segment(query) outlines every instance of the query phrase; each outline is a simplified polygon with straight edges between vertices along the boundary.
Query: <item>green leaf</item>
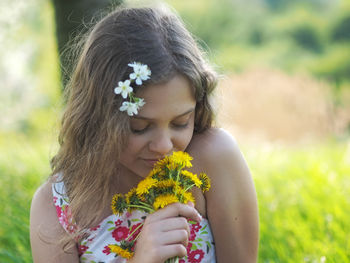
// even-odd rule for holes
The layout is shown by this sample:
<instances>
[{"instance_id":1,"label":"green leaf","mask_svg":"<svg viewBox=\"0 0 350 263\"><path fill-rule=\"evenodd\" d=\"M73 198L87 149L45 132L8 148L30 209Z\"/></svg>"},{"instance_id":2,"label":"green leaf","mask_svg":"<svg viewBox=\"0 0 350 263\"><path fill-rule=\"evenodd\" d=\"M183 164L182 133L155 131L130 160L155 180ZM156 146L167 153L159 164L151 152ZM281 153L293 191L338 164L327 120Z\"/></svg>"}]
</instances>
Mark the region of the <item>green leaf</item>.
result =
<instances>
[{"instance_id":1,"label":"green leaf","mask_svg":"<svg viewBox=\"0 0 350 263\"><path fill-rule=\"evenodd\" d=\"M115 229L115 227L110 227L112 228L108 228L107 231L110 231Z\"/></svg>"},{"instance_id":2,"label":"green leaf","mask_svg":"<svg viewBox=\"0 0 350 263\"><path fill-rule=\"evenodd\" d=\"M131 219L132 222L137 222L141 220L136 218L135 219Z\"/></svg>"},{"instance_id":3,"label":"green leaf","mask_svg":"<svg viewBox=\"0 0 350 263\"><path fill-rule=\"evenodd\" d=\"M113 221L107 221L107 223L111 224L115 224L114 223Z\"/></svg>"},{"instance_id":4,"label":"green leaf","mask_svg":"<svg viewBox=\"0 0 350 263\"><path fill-rule=\"evenodd\" d=\"M193 221L189 220L191 221L188 221L188 223L193 224L197 224L197 222Z\"/></svg>"},{"instance_id":5,"label":"green leaf","mask_svg":"<svg viewBox=\"0 0 350 263\"><path fill-rule=\"evenodd\" d=\"M201 248L203 246L202 243L198 243L198 244Z\"/></svg>"},{"instance_id":6,"label":"green leaf","mask_svg":"<svg viewBox=\"0 0 350 263\"><path fill-rule=\"evenodd\" d=\"M208 225L206 225L200 230L202 231L206 229Z\"/></svg>"},{"instance_id":7,"label":"green leaf","mask_svg":"<svg viewBox=\"0 0 350 263\"><path fill-rule=\"evenodd\" d=\"M200 234L208 234L208 232L206 231L202 231L204 232L200 232Z\"/></svg>"},{"instance_id":8,"label":"green leaf","mask_svg":"<svg viewBox=\"0 0 350 263\"><path fill-rule=\"evenodd\" d=\"M198 242L203 241L203 239L199 238L195 240Z\"/></svg>"},{"instance_id":9,"label":"green leaf","mask_svg":"<svg viewBox=\"0 0 350 263\"><path fill-rule=\"evenodd\" d=\"M191 250L197 250L198 248L193 242L192 245Z\"/></svg>"},{"instance_id":10,"label":"green leaf","mask_svg":"<svg viewBox=\"0 0 350 263\"><path fill-rule=\"evenodd\" d=\"M211 248L211 245L209 241L204 242L206 243L209 248ZM208 252L208 249L207 250Z\"/></svg>"}]
</instances>

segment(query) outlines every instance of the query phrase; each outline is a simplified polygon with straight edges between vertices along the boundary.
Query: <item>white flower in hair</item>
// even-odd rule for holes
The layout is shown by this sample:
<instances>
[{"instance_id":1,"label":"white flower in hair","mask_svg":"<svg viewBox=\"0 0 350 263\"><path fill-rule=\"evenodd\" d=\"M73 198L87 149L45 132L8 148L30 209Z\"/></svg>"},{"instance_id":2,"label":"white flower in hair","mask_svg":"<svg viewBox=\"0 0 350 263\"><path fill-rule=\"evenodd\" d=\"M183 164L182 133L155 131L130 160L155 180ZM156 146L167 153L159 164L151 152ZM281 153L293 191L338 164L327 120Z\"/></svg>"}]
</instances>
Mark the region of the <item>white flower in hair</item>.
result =
<instances>
[{"instance_id":1,"label":"white flower in hair","mask_svg":"<svg viewBox=\"0 0 350 263\"><path fill-rule=\"evenodd\" d=\"M139 108L137 104L137 103L130 102L126 101L125 100L122 104L122 106L118 109L121 111L127 111L127 113L129 116L133 116L134 114L137 115L138 113L138 108Z\"/></svg>"},{"instance_id":2,"label":"white flower in hair","mask_svg":"<svg viewBox=\"0 0 350 263\"><path fill-rule=\"evenodd\" d=\"M126 99L129 94L129 93L133 92L133 88L130 85L130 80L126 80L123 82L124 81L119 81L118 85L119 86L115 88L114 91L115 94L121 94L124 99Z\"/></svg>"},{"instance_id":3,"label":"white flower in hair","mask_svg":"<svg viewBox=\"0 0 350 263\"><path fill-rule=\"evenodd\" d=\"M126 100L129 96L129 100L123 102L119 109L121 111L126 111L129 116L137 115L139 109L146 104L143 98L135 97L135 92L134 94L133 89L130 85L134 80L137 85L142 85L142 81L144 81L150 78L151 72L147 65L138 62L134 62L127 65L133 68L134 72L129 75L130 79L123 81L119 81L118 86L114 88L114 93L118 95L119 93Z\"/></svg>"},{"instance_id":4,"label":"white flower in hair","mask_svg":"<svg viewBox=\"0 0 350 263\"><path fill-rule=\"evenodd\" d=\"M137 99L136 103L138 107L139 108L145 105L146 104L143 98L137 98L138 100Z\"/></svg>"},{"instance_id":5,"label":"white flower in hair","mask_svg":"<svg viewBox=\"0 0 350 263\"><path fill-rule=\"evenodd\" d=\"M135 81L137 85L142 85L142 81L148 80L150 78L151 72L147 65L146 65L139 63L135 62L127 65L131 67L132 67L134 71L134 72L129 75L130 79L136 80Z\"/></svg>"}]
</instances>

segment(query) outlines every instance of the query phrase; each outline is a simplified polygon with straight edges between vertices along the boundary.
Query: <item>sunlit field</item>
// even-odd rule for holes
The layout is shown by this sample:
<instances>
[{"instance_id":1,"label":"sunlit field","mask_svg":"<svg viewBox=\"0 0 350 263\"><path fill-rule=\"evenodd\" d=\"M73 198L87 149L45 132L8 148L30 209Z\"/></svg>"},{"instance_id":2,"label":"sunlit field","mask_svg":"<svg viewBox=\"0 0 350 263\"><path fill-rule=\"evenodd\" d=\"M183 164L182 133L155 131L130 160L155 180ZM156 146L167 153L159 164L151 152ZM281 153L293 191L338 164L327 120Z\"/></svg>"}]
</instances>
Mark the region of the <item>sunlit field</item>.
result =
<instances>
[{"instance_id":1,"label":"sunlit field","mask_svg":"<svg viewBox=\"0 0 350 263\"><path fill-rule=\"evenodd\" d=\"M321 144L295 148L268 144L252 145L242 145L242 149L252 172L258 196L260 215L260 239L259 262L350 262L350 225L349 221L350 205L350 197L348 189L350 188L350 143L325 142ZM0 169L1 173L0 198L0 262L31 262L28 225L29 208L32 195L34 191L45 179L49 172L49 166L50 142L28 141L24 138L6 138L2 138L1 145L3 150L0 154Z\"/></svg>"},{"instance_id":2,"label":"sunlit field","mask_svg":"<svg viewBox=\"0 0 350 263\"><path fill-rule=\"evenodd\" d=\"M258 196L260 223L259 263L294 263L299 262L322 263L350 263L350 129L350 88L346 64L334 49L343 51L348 49L344 43L328 49L329 43L322 38L319 54L302 50L286 40L278 41L270 36L272 40L266 44L252 46L242 42L234 46L224 43L230 36L224 32L219 44L209 31L214 29L207 25L208 32L198 29L197 25L209 8L214 6L214 1L191 1L191 6L187 6L184 1L170 1L190 25L191 29L209 44L212 51L207 53L222 75L214 100L217 110L217 126L226 128L236 139L251 170ZM57 136L62 106L57 53L55 45L53 11L50 1L41 0L15 1L5 0L0 6L13 19L6 19L5 15L1 17L0 52L0 79L3 84L0 88L0 209L0 262L9 263L32 262L29 238L29 216L31 199L37 187L45 181L50 173L50 161L57 149ZM332 70L326 68L330 61L339 61L333 65L344 65L344 75L339 75L334 67L333 76L343 76L339 82L324 77ZM295 19L299 9L292 9L282 25L282 17L274 17L271 21L263 20L265 24L272 23L271 30L277 30L274 21L279 21L280 28L287 25L286 19ZM211 19L225 17L224 5L212 9ZM303 59L302 65L298 66L293 54ZM223 19L221 30L235 30L226 25ZM249 65L252 53L259 63ZM194 14L189 8L197 10L198 14ZM296 52L289 54L289 48ZM323 59L326 63L318 64ZM256 14L263 14L258 10Z\"/></svg>"}]
</instances>

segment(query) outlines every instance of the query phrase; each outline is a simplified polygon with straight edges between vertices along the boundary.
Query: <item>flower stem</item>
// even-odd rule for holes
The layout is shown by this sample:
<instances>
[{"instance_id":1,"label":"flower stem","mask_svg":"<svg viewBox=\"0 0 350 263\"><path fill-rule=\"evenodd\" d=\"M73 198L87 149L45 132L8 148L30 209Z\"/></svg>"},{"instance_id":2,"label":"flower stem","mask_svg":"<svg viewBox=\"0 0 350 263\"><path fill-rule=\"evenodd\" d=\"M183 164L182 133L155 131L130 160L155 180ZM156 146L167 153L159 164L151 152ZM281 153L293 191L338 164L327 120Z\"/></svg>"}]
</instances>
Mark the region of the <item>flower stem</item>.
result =
<instances>
[{"instance_id":1,"label":"flower stem","mask_svg":"<svg viewBox=\"0 0 350 263\"><path fill-rule=\"evenodd\" d=\"M179 263L179 257L176 256L176 257L171 258L166 260L165 263Z\"/></svg>"},{"instance_id":2,"label":"flower stem","mask_svg":"<svg viewBox=\"0 0 350 263\"><path fill-rule=\"evenodd\" d=\"M150 210L151 208L153 213L154 211L153 207L148 204L141 201L139 201L141 204L149 208Z\"/></svg>"},{"instance_id":3,"label":"flower stem","mask_svg":"<svg viewBox=\"0 0 350 263\"><path fill-rule=\"evenodd\" d=\"M133 234L140 228L145 224L142 223L133 230L135 231L132 231L126 239L127 240L131 237L132 237ZM134 239L136 240L138 236Z\"/></svg>"},{"instance_id":4,"label":"flower stem","mask_svg":"<svg viewBox=\"0 0 350 263\"><path fill-rule=\"evenodd\" d=\"M176 185L178 185L179 178L180 172L182 168L181 166L180 169L177 170L176 181ZM175 197L177 194L177 187L175 187Z\"/></svg>"},{"instance_id":5,"label":"flower stem","mask_svg":"<svg viewBox=\"0 0 350 263\"><path fill-rule=\"evenodd\" d=\"M189 186L185 189L185 193L186 192L194 186L196 185L194 184L193 184Z\"/></svg>"},{"instance_id":6,"label":"flower stem","mask_svg":"<svg viewBox=\"0 0 350 263\"><path fill-rule=\"evenodd\" d=\"M133 205L130 204L127 206L131 207L145 209L151 212L154 212L154 210L147 206Z\"/></svg>"}]
</instances>

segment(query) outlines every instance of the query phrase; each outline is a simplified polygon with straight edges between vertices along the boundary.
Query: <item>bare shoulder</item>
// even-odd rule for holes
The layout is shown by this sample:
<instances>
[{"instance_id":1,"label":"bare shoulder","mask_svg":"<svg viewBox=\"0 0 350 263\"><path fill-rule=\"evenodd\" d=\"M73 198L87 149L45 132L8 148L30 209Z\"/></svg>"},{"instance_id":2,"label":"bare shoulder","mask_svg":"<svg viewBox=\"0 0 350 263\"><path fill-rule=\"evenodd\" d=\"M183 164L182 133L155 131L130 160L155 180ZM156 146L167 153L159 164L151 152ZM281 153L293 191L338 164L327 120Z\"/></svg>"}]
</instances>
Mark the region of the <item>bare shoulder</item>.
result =
<instances>
[{"instance_id":1,"label":"bare shoulder","mask_svg":"<svg viewBox=\"0 0 350 263\"><path fill-rule=\"evenodd\" d=\"M211 189L205 194L207 215L213 232L216 245L217 257L218 262L256 262L258 243L258 213L256 192L251 174L248 166L240 150L234 137L223 129L211 129L202 134L195 135L189 146L188 151L194 158L193 163L196 167L196 173L200 170L207 173L211 181Z\"/></svg>"},{"instance_id":2,"label":"bare shoulder","mask_svg":"<svg viewBox=\"0 0 350 263\"><path fill-rule=\"evenodd\" d=\"M206 131L202 133L198 134L195 134L192 139L190 147L194 149L198 147L202 148L205 147L214 147L213 151L214 150L223 150L231 148L235 146L236 145L236 141L234 137L228 132L225 130L221 128L211 128Z\"/></svg>"},{"instance_id":3,"label":"bare shoulder","mask_svg":"<svg viewBox=\"0 0 350 263\"><path fill-rule=\"evenodd\" d=\"M247 164L242 154L234 137L228 132L223 129L212 128L201 134L195 135L188 149L189 153L195 158L193 162L197 170L200 169L207 173L212 180L212 185L213 191L208 192L207 196L216 195L215 190L225 190L228 184L233 191L237 186L237 190L241 189L241 187L248 184L251 189L254 189L252 185L252 178Z\"/></svg>"},{"instance_id":4,"label":"bare shoulder","mask_svg":"<svg viewBox=\"0 0 350 263\"><path fill-rule=\"evenodd\" d=\"M65 252L62 245L58 241L65 235L65 231L60 224L56 213L56 209L53 202L53 198L51 186L51 182L47 181L37 189L33 197L31 206L30 217L30 239L33 258L33 262L37 263L44 262L77 262L79 261L76 248L74 243L70 243L72 248Z\"/></svg>"},{"instance_id":5,"label":"bare shoulder","mask_svg":"<svg viewBox=\"0 0 350 263\"><path fill-rule=\"evenodd\" d=\"M223 129L212 128L201 134L195 134L187 150L194 157L194 161L199 165L204 168L215 168L215 166L220 164L218 161L222 160L223 157L234 157L241 154L235 139L231 134Z\"/></svg>"}]
</instances>

